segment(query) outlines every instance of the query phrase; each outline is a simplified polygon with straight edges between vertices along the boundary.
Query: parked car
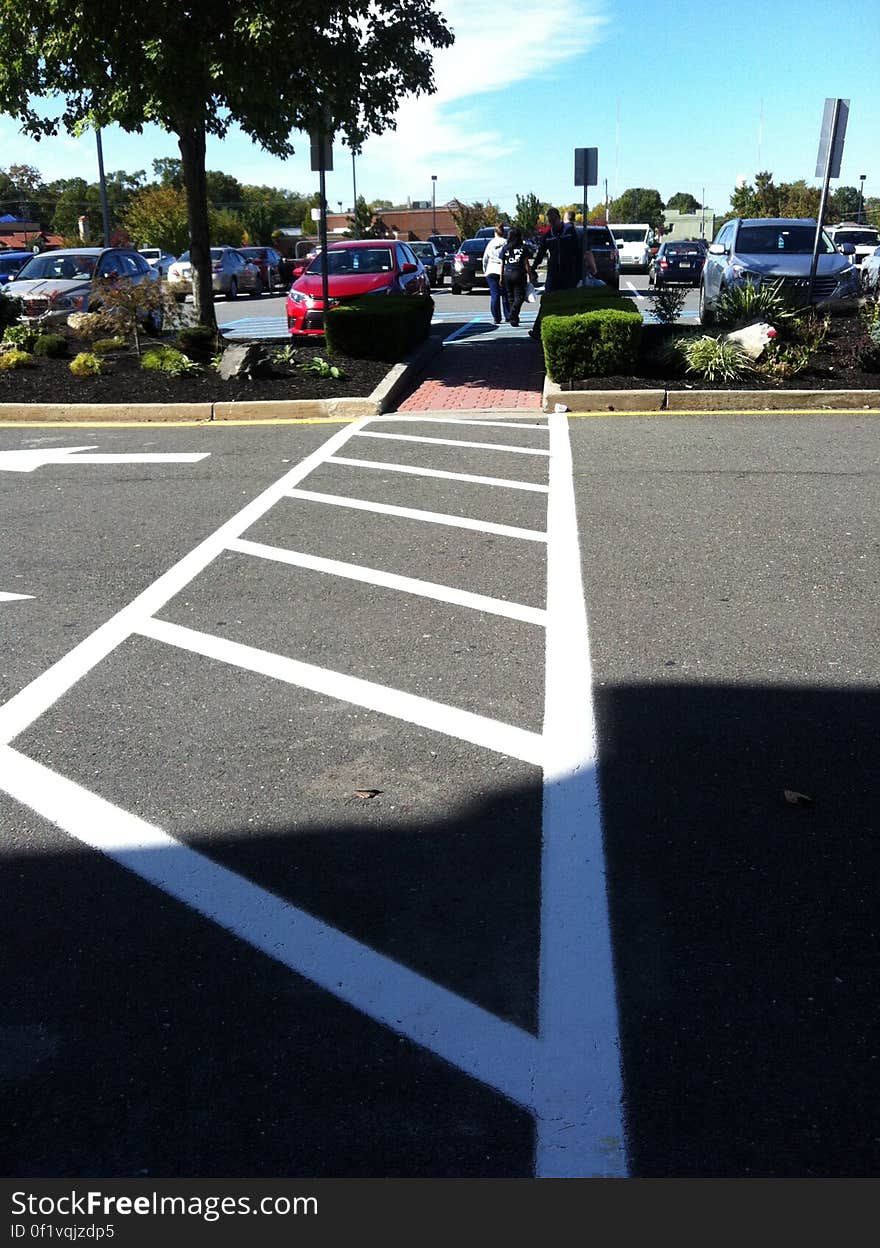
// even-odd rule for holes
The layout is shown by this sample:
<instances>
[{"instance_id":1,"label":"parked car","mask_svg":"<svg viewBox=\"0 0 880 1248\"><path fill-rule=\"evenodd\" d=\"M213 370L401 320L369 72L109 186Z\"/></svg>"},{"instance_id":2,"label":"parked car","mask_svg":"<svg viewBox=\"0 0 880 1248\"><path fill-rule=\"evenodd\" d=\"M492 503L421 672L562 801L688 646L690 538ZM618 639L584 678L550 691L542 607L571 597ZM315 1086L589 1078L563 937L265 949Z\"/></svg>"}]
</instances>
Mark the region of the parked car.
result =
<instances>
[{"instance_id":1,"label":"parked car","mask_svg":"<svg viewBox=\"0 0 880 1248\"><path fill-rule=\"evenodd\" d=\"M451 290L453 294L472 291L477 288L488 289L488 284L482 268L482 257L489 239L476 237L462 242L453 259L453 270L451 278Z\"/></svg>"},{"instance_id":2,"label":"parked car","mask_svg":"<svg viewBox=\"0 0 880 1248\"><path fill-rule=\"evenodd\" d=\"M439 251L434 243L427 241L410 241L408 246L423 264L427 273L430 286L440 288L444 286L446 276L452 274L452 261L447 259L445 255Z\"/></svg>"},{"instance_id":3,"label":"parked car","mask_svg":"<svg viewBox=\"0 0 880 1248\"><path fill-rule=\"evenodd\" d=\"M263 246L243 246L237 249L245 258L255 263L259 271L264 291L269 294L275 286L282 284L282 256L275 248Z\"/></svg>"},{"instance_id":4,"label":"parked car","mask_svg":"<svg viewBox=\"0 0 880 1248\"><path fill-rule=\"evenodd\" d=\"M844 222L834 226L827 227L827 232L835 246L840 250L842 244L851 243L854 248L852 262L860 266L866 258L872 255L874 251L880 244L880 231L870 226L851 222Z\"/></svg>"},{"instance_id":5,"label":"parked car","mask_svg":"<svg viewBox=\"0 0 880 1248\"><path fill-rule=\"evenodd\" d=\"M288 329L291 334L318 335L324 332L323 275L326 263L329 307L353 297L401 294L417 297L428 297L431 292L425 268L406 242L390 240L352 240L330 244L325 252L319 253L310 261L303 274L292 285L287 298Z\"/></svg>"},{"instance_id":6,"label":"parked car","mask_svg":"<svg viewBox=\"0 0 880 1248\"><path fill-rule=\"evenodd\" d=\"M618 290L620 279L620 261L619 252L613 235L606 225L588 225L586 246L592 253L596 262L597 276L611 289ZM583 226L575 227L582 246L584 245Z\"/></svg>"},{"instance_id":7,"label":"parked car","mask_svg":"<svg viewBox=\"0 0 880 1248\"><path fill-rule=\"evenodd\" d=\"M155 282L159 280L159 273L134 249L97 247L48 251L31 256L4 288L6 293L22 300L22 320L42 326L64 324L71 313L93 311L100 307L100 294L95 285L96 280L128 280L135 284L145 281ZM157 311L147 315L147 325L156 330L161 329L161 313Z\"/></svg>"},{"instance_id":8,"label":"parked car","mask_svg":"<svg viewBox=\"0 0 880 1248\"><path fill-rule=\"evenodd\" d=\"M479 229L473 237L487 241L495 236L495 226L486 226ZM507 237L509 227L505 225L503 228L504 237Z\"/></svg>"},{"instance_id":9,"label":"parked car","mask_svg":"<svg viewBox=\"0 0 880 1248\"><path fill-rule=\"evenodd\" d=\"M681 283L694 286L698 285L706 257L706 247L697 241L675 241L661 244L650 266L648 278L649 284L659 288L665 284Z\"/></svg>"},{"instance_id":10,"label":"parked car","mask_svg":"<svg viewBox=\"0 0 880 1248\"><path fill-rule=\"evenodd\" d=\"M139 248L139 252L147 261L147 262L159 272L161 276L167 277L168 271L171 265L175 262L176 257L166 252L160 248L151 248Z\"/></svg>"},{"instance_id":11,"label":"parked car","mask_svg":"<svg viewBox=\"0 0 880 1248\"><path fill-rule=\"evenodd\" d=\"M34 254L32 251L0 251L0 287L12 279L28 260L32 259Z\"/></svg>"},{"instance_id":12,"label":"parked car","mask_svg":"<svg viewBox=\"0 0 880 1248\"><path fill-rule=\"evenodd\" d=\"M609 223L609 228L615 240L620 256L621 270L648 273L651 261L651 248L655 241L654 231L649 223Z\"/></svg>"},{"instance_id":13,"label":"parked car","mask_svg":"<svg viewBox=\"0 0 880 1248\"><path fill-rule=\"evenodd\" d=\"M861 268L861 281L863 292L876 297L880 296L880 245L863 261Z\"/></svg>"},{"instance_id":14,"label":"parked car","mask_svg":"<svg viewBox=\"0 0 880 1248\"><path fill-rule=\"evenodd\" d=\"M461 246L462 240L459 236L446 234L432 234L428 236L427 241L432 242L437 248L448 260L450 264L450 274L452 261L455 254Z\"/></svg>"},{"instance_id":15,"label":"parked car","mask_svg":"<svg viewBox=\"0 0 880 1248\"><path fill-rule=\"evenodd\" d=\"M737 219L726 222L708 249L700 284L699 317L701 325L710 325L714 322L716 301L725 290L744 283L781 282L783 290L795 300L806 302L817 222L813 219L773 218ZM851 254L841 254L823 229L821 234L816 276L810 303L832 310L844 311L856 307L860 288L858 268L851 263Z\"/></svg>"},{"instance_id":16,"label":"parked car","mask_svg":"<svg viewBox=\"0 0 880 1248\"><path fill-rule=\"evenodd\" d=\"M240 290L247 291L251 298L259 297L264 288L257 264L246 259L238 249L225 246L211 247L212 285L215 294L223 294L230 301L236 299ZM189 251L185 251L170 267L168 275L169 288L180 303L193 291L193 270Z\"/></svg>"}]
</instances>

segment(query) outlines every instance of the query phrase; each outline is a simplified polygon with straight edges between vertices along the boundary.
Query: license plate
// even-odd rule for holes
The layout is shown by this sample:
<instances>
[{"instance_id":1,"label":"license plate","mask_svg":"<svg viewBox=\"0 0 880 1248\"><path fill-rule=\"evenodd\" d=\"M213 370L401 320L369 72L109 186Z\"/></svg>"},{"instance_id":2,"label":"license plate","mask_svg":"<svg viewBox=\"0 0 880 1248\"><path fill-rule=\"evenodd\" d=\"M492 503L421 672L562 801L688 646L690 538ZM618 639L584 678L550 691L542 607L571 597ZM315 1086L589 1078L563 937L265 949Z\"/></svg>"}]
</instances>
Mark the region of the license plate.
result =
<instances>
[{"instance_id":1,"label":"license plate","mask_svg":"<svg viewBox=\"0 0 880 1248\"><path fill-rule=\"evenodd\" d=\"M692 266L690 261L680 261L678 266L682 269L688 269Z\"/></svg>"}]
</instances>

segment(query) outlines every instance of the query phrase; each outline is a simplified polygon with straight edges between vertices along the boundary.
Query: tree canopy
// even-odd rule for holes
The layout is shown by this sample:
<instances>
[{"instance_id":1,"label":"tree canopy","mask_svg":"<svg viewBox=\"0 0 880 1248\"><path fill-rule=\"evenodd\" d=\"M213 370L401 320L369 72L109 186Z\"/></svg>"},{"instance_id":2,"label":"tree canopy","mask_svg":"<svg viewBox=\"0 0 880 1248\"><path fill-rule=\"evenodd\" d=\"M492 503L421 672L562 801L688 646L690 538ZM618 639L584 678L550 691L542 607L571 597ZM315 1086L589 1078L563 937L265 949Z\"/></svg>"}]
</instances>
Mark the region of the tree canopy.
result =
<instances>
[{"instance_id":1,"label":"tree canopy","mask_svg":"<svg viewBox=\"0 0 880 1248\"><path fill-rule=\"evenodd\" d=\"M182 5L165 0L144 7L113 0L86 7L78 0L47 0L29 11L15 0L0 0L0 112L17 117L24 131L36 137L114 123L135 134L152 122L177 136L187 200L197 316L202 323L214 325L205 165L206 135L223 137L234 123L271 154L283 158L293 154L292 131L341 132L355 151L369 134L391 128L401 96L433 91L432 49L450 46L454 37L429 0L216 0L209 6ZM35 106L40 96L60 101L61 113L47 116Z\"/></svg>"},{"instance_id":2,"label":"tree canopy","mask_svg":"<svg viewBox=\"0 0 880 1248\"><path fill-rule=\"evenodd\" d=\"M654 189L638 188L628 188L622 195L611 202L609 219L615 223L636 222L644 222L656 229L663 226L663 201L658 191Z\"/></svg>"},{"instance_id":3,"label":"tree canopy","mask_svg":"<svg viewBox=\"0 0 880 1248\"><path fill-rule=\"evenodd\" d=\"M700 203L692 194L684 192L678 192L668 199L665 206L669 212L688 213L693 213L699 210L702 206Z\"/></svg>"}]
</instances>

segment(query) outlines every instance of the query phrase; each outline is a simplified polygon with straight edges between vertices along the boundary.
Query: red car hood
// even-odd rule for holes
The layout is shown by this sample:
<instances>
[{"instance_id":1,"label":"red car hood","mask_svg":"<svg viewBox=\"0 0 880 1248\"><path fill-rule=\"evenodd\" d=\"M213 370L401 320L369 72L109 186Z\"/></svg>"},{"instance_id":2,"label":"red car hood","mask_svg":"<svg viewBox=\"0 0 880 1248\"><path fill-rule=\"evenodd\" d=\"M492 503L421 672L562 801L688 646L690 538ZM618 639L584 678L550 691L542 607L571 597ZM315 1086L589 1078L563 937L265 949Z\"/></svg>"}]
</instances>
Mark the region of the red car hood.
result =
<instances>
[{"instance_id":1,"label":"red car hood","mask_svg":"<svg viewBox=\"0 0 880 1248\"><path fill-rule=\"evenodd\" d=\"M382 289L391 285L394 279L391 272L375 274L329 275L328 280L328 289L329 297L335 299L344 299ZM306 273L293 284L293 289L301 293L318 299L322 299L322 275Z\"/></svg>"}]
</instances>

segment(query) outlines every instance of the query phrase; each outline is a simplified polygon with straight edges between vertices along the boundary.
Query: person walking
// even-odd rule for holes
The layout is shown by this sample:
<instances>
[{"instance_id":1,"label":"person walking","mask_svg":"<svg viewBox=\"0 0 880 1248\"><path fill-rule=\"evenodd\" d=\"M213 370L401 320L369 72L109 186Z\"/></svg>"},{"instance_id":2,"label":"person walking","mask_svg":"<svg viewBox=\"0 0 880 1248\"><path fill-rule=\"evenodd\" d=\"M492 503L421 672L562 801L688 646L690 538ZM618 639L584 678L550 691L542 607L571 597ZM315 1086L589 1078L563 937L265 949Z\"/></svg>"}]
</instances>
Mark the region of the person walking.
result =
<instances>
[{"instance_id":1,"label":"person walking","mask_svg":"<svg viewBox=\"0 0 880 1248\"><path fill-rule=\"evenodd\" d=\"M483 273L486 277L490 295L490 312L496 325L500 324L502 319L507 320L509 315L507 297L501 285L501 276L502 268L501 255L506 243L503 224L495 224L495 233L484 249L482 260Z\"/></svg>"},{"instance_id":2,"label":"person walking","mask_svg":"<svg viewBox=\"0 0 880 1248\"><path fill-rule=\"evenodd\" d=\"M546 254L547 260L547 272L544 285L544 293L551 293L557 290L574 289L582 279L585 260L575 225L571 222L563 223L557 208L551 206L546 214L550 229L542 238L532 264L535 271ZM542 309L541 308L529 336L539 339ZM590 251L587 266L591 273L595 274L595 260Z\"/></svg>"},{"instance_id":3,"label":"person walking","mask_svg":"<svg viewBox=\"0 0 880 1248\"><path fill-rule=\"evenodd\" d=\"M513 225L509 231L506 243L501 253L501 285L507 301L509 310L509 323L516 328L519 324L519 313L526 296L526 282L533 279L530 270L528 250L525 245L521 230Z\"/></svg>"}]
</instances>

